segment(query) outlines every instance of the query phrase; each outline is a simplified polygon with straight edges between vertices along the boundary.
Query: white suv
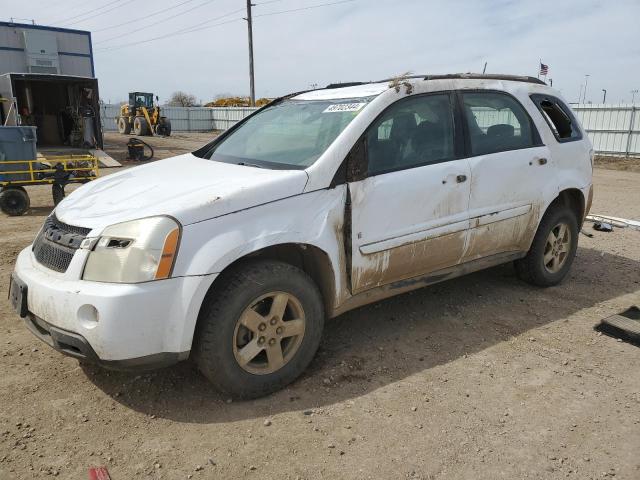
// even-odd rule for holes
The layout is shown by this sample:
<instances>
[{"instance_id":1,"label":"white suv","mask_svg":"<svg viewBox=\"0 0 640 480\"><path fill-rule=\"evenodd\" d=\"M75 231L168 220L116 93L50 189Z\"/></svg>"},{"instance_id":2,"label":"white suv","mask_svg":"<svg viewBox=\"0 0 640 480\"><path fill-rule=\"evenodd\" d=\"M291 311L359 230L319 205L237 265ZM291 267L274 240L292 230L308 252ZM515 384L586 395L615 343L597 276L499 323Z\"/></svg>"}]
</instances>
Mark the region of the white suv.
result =
<instances>
[{"instance_id":1,"label":"white suv","mask_svg":"<svg viewBox=\"0 0 640 480\"><path fill-rule=\"evenodd\" d=\"M257 111L198 151L113 174L82 186L57 206L31 245L18 255L10 290L11 302L34 334L62 353L113 368L148 368L166 365L191 357L218 388L234 397L251 398L280 389L302 373L318 349L325 319L377 300L512 260L521 278L535 285L550 286L564 279L576 254L578 234L592 199L592 146L561 95L535 78L462 74L334 86L284 97Z\"/></svg>"}]
</instances>

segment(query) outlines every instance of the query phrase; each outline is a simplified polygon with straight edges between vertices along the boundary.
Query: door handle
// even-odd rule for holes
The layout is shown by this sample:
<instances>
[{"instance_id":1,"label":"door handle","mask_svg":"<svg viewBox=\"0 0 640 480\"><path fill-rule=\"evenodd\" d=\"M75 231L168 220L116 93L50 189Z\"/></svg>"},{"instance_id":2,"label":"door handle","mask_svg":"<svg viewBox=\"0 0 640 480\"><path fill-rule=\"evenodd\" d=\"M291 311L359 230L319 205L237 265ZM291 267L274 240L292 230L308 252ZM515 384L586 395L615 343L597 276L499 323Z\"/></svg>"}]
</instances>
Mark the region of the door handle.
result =
<instances>
[{"instance_id":1,"label":"door handle","mask_svg":"<svg viewBox=\"0 0 640 480\"><path fill-rule=\"evenodd\" d=\"M457 183L463 183L467 180L467 176L465 175L457 175L456 178Z\"/></svg>"},{"instance_id":2,"label":"door handle","mask_svg":"<svg viewBox=\"0 0 640 480\"><path fill-rule=\"evenodd\" d=\"M539 158L538 161L539 165L546 165L547 163L548 162L546 158Z\"/></svg>"}]
</instances>

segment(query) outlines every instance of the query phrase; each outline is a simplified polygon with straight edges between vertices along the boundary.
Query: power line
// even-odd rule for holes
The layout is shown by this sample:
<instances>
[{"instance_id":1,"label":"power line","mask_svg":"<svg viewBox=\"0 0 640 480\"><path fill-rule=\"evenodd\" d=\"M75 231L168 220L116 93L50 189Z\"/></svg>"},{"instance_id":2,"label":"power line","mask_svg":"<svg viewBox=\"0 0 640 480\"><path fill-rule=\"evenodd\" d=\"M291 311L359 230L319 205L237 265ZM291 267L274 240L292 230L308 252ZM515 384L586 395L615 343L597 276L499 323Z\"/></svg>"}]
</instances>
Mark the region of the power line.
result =
<instances>
[{"instance_id":1,"label":"power line","mask_svg":"<svg viewBox=\"0 0 640 480\"><path fill-rule=\"evenodd\" d=\"M56 23L60 24L62 23L66 23L77 18L82 17L84 16L105 8L109 6L118 3L120 3L125 0L115 0L111 2L94 9L89 10L74 16L66 18L52 22L52 23Z\"/></svg>"},{"instance_id":2,"label":"power line","mask_svg":"<svg viewBox=\"0 0 640 480\"><path fill-rule=\"evenodd\" d=\"M238 18L210 25L205 24L227 17L245 10L245 7L228 13L178 30L173 32L155 37L123 44L109 46L105 46L101 48L97 48L96 51L109 51L147 43L163 39L186 34L208 29L243 20L245 18ZM341 0L339 1L301 7L300 8L267 13L266 14L254 15L254 17L270 16L291 13L323 7L336 5L358 1L356 0ZM270 0L262 3L263 5L269 3L274 3L281 0Z\"/></svg>"},{"instance_id":3,"label":"power line","mask_svg":"<svg viewBox=\"0 0 640 480\"><path fill-rule=\"evenodd\" d=\"M142 31L159 24L165 22L170 21L177 17L185 14L203 6L211 3L216 0L206 0L206 1L193 7L178 13L168 18L162 19L145 26L138 28L137 31ZM110 41L114 39L120 38L120 34L116 36L112 37L97 42L97 44L101 44ZM187 0L192 1L194 0Z\"/></svg>"},{"instance_id":4,"label":"power line","mask_svg":"<svg viewBox=\"0 0 640 480\"><path fill-rule=\"evenodd\" d=\"M277 15L281 14L297 12L307 10L319 8L321 7L337 5L357 1L355 0L342 0L339 1L314 5L292 9L266 13L257 15L254 15L254 17L261 17ZM267 3L272 3L270 2L264 2Z\"/></svg>"},{"instance_id":5,"label":"power line","mask_svg":"<svg viewBox=\"0 0 640 480\"><path fill-rule=\"evenodd\" d=\"M110 46L106 46L101 48L96 49L96 51L110 51L131 46L143 44L175 36L182 35L205 29L212 28L223 25L244 20L241 18L238 18L222 22L193 30L189 30L173 32L169 34L163 35L156 37L124 44Z\"/></svg>"},{"instance_id":6,"label":"power line","mask_svg":"<svg viewBox=\"0 0 640 480\"><path fill-rule=\"evenodd\" d=\"M134 45L140 43L147 43L152 41L202 30L212 27L229 23L232 21L228 21L217 24L202 26L202 25L219 20L240 12L245 10L241 8L207 20L202 22L167 33L160 36L138 41L131 42L126 44L105 46L98 50L107 50L119 48L126 46ZM237 18L232 20L233 21L243 20L241 18Z\"/></svg>"},{"instance_id":7,"label":"power line","mask_svg":"<svg viewBox=\"0 0 640 480\"><path fill-rule=\"evenodd\" d=\"M121 7L123 5L117 5L107 10L100 12L88 17L75 21L71 23L67 23L67 25L73 25L84 22L88 20L99 16L117 9Z\"/></svg>"},{"instance_id":8,"label":"power line","mask_svg":"<svg viewBox=\"0 0 640 480\"><path fill-rule=\"evenodd\" d=\"M165 12L173 9L182 5L192 2L196 0L187 0L175 5L173 5L167 8L161 10L157 12L142 17L138 17L132 20L114 25L92 30L92 33L95 33L111 29L116 28L143 20L153 17Z\"/></svg>"}]
</instances>

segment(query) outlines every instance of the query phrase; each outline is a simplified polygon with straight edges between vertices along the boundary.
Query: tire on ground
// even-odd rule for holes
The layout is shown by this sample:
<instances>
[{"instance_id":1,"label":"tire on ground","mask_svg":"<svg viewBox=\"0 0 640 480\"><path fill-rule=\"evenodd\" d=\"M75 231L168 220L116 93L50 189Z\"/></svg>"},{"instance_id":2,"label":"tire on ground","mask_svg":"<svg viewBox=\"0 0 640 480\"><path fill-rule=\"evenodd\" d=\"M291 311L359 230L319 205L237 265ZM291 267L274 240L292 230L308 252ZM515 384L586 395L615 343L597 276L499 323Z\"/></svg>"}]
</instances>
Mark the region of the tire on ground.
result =
<instances>
[{"instance_id":1,"label":"tire on ground","mask_svg":"<svg viewBox=\"0 0 640 480\"><path fill-rule=\"evenodd\" d=\"M133 124L133 130L135 135L144 136L148 135L149 131L149 127L145 117L139 116L135 118Z\"/></svg>"},{"instance_id":2,"label":"tire on ground","mask_svg":"<svg viewBox=\"0 0 640 480\"><path fill-rule=\"evenodd\" d=\"M541 221L529 251L525 257L514 262L518 276L523 280L536 286L547 287L557 285L565 278L571 267L577 251L579 230L578 221L574 212L569 206L558 204L550 206ZM570 238L565 261L557 271L551 271L545 264L545 254L551 254L548 241L550 234L560 225L566 225Z\"/></svg>"},{"instance_id":3,"label":"tire on ground","mask_svg":"<svg viewBox=\"0 0 640 480\"><path fill-rule=\"evenodd\" d=\"M30 207L30 199L26 191L23 187L4 187L0 193L0 209L4 213L10 216L19 216L24 214Z\"/></svg>"},{"instance_id":4,"label":"tire on ground","mask_svg":"<svg viewBox=\"0 0 640 480\"><path fill-rule=\"evenodd\" d=\"M123 117L119 117L117 121L118 132L121 134L130 134L131 130L131 125L127 118Z\"/></svg>"},{"instance_id":5,"label":"tire on ground","mask_svg":"<svg viewBox=\"0 0 640 480\"><path fill-rule=\"evenodd\" d=\"M171 135L171 122L168 118L164 118L163 122L162 123L162 128L163 132L162 135L168 137Z\"/></svg>"},{"instance_id":6,"label":"tire on ground","mask_svg":"<svg viewBox=\"0 0 640 480\"><path fill-rule=\"evenodd\" d=\"M199 316L192 352L192 356L201 371L218 389L232 397L246 399L260 397L281 389L296 379L306 368L313 358L320 343L324 322L324 307L319 288L305 272L287 263L267 260L258 260L242 263L222 275L206 297ZM263 296L273 292L283 292L296 298L302 307L305 320L304 332L301 342L288 362L272 373L257 374L249 372L239 364L234 353L236 346L236 326L242 313Z\"/></svg>"},{"instance_id":7,"label":"tire on ground","mask_svg":"<svg viewBox=\"0 0 640 480\"><path fill-rule=\"evenodd\" d=\"M64 199L65 195L65 190L63 185L56 184L52 184L52 196L55 207L56 206Z\"/></svg>"}]
</instances>

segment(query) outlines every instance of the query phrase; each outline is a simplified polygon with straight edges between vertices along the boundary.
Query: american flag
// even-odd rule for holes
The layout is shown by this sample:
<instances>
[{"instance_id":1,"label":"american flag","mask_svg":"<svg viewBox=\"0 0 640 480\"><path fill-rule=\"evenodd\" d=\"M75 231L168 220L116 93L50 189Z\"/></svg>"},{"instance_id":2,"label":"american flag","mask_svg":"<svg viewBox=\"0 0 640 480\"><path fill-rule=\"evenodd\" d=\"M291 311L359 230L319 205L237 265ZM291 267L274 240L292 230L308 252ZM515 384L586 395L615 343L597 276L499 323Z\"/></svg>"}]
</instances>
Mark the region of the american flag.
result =
<instances>
[{"instance_id":1,"label":"american flag","mask_svg":"<svg viewBox=\"0 0 640 480\"><path fill-rule=\"evenodd\" d=\"M548 73L549 68L548 65L541 63L540 64L540 73L538 73L542 76L546 76Z\"/></svg>"}]
</instances>

